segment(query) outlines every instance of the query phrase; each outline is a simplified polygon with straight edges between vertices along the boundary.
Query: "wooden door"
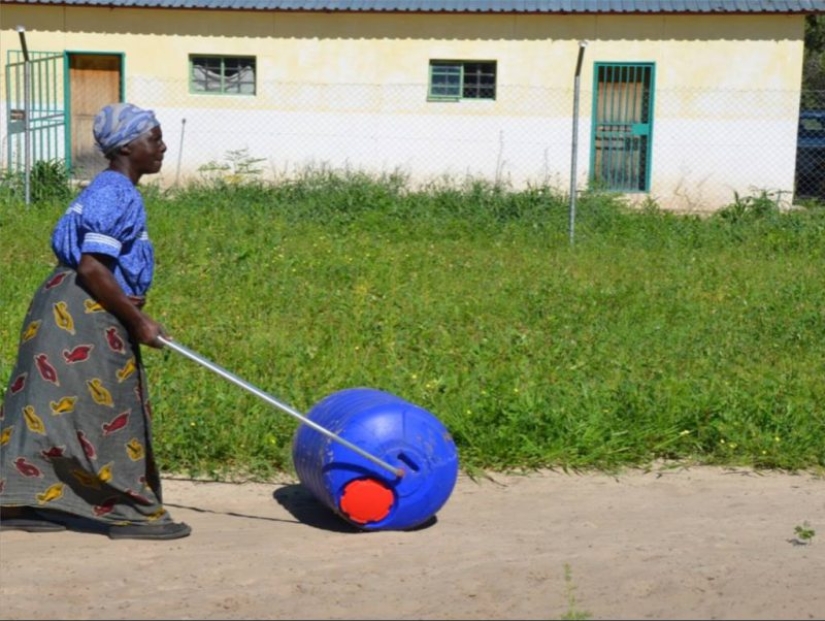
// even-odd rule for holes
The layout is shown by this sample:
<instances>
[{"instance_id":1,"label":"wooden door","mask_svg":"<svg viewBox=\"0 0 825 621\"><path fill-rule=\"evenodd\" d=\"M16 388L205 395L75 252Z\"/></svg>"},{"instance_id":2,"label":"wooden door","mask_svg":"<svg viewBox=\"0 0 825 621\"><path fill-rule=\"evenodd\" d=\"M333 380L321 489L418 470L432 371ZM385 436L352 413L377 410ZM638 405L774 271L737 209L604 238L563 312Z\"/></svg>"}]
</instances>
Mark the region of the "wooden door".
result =
<instances>
[{"instance_id":1,"label":"wooden door","mask_svg":"<svg viewBox=\"0 0 825 621\"><path fill-rule=\"evenodd\" d=\"M89 180L107 166L107 161L96 148L93 133L94 118L102 107L108 104L122 101L122 59L121 55L93 54L79 54L71 53L69 57L71 144L71 164L74 178Z\"/></svg>"}]
</instances>

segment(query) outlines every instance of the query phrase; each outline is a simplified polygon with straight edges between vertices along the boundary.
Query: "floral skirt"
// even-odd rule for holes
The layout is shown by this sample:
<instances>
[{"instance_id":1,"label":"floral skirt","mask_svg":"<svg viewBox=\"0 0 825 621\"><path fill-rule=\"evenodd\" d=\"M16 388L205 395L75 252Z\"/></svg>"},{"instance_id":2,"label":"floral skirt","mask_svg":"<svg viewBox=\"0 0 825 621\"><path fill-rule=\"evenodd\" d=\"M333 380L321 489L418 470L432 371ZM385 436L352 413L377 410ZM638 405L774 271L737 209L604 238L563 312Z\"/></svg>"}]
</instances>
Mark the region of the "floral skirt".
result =
<instances>
[{"instance_id":1,"label":"floral skirt","mask_svg":"<svg viewBox=\"0 0 825 621\"><path fill-rule=\"evenodd\" d=\"M146 391L145 373L138 348L119 319L101 307L77 281L76 271L59 265L45 280L35 294L22 326L17 359L0 407L0 505L7 507L24 506L58 510L112 525L172 521L162 504L160 480L152 451L151 412Z\"/></svg>"}]
</instances>

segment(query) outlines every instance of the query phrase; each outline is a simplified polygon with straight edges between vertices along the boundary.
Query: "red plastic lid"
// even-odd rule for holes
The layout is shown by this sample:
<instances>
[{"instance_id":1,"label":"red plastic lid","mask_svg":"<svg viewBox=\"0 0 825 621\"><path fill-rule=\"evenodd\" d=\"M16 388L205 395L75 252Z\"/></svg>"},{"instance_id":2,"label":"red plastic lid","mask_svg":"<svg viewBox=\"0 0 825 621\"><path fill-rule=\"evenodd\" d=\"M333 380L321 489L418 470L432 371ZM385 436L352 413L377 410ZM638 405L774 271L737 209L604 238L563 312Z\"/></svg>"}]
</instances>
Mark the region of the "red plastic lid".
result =
<instances>
[{"instance_id":1,"label":"red plastic lid","mask_svg":"<svg viewBox=\"0 0 825 621\"><path fill-rule=\"evenodd\" d=\"M361 524L379 521L387 517L394 502L394 496L391 490L378 481L371 479L358 479L350 482L344 487L340 501L340 510L355 522Z\"/></svg>"}]
</instances>

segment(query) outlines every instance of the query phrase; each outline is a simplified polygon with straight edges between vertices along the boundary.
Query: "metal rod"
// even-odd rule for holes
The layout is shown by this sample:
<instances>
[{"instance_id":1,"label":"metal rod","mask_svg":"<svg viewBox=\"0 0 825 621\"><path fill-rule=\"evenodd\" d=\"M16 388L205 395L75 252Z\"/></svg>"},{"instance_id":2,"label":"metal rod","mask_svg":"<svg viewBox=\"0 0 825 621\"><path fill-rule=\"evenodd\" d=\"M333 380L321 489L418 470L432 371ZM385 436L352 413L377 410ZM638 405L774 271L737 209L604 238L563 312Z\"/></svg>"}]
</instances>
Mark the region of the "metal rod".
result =
<instances>
[{"instance_id":1,"label":"metal rod","mask_svg":"<svg viewBox=\"0 0 825 621\"><path fill-rule=\"evenodd\" d=\"M404 473L403 468L397 468L367 452L307 418L286 404L282 402L222 367L204 358L200 355L184 346L159 335L158 340L163 344L209 369L294 417L331 439L343 445L399 477L403 477Z\"/></svg>"}]
</instances>

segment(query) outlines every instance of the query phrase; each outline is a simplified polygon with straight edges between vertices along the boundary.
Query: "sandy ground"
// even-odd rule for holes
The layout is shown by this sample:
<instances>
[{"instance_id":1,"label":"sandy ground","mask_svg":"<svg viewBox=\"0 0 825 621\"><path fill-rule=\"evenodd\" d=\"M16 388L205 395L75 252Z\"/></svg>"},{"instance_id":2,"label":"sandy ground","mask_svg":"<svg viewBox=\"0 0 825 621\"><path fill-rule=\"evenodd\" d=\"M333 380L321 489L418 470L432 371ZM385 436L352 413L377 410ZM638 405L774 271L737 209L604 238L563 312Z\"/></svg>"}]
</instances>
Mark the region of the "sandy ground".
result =
<instances>
[{"instance_id":1,"label":"sandy ground","mask_svg":"<svg viewBox=\"0 0 825 621\"><path fill-rule=\"evenodd\" d=\"M163 495L174 517L193 526L191 537L171 542L113 541L95 533L0 533L0 616L4 619L746 619L825 619L825 506L825 480L811 474L794 475L695 467L613 475L542 472L524 476L495 474L475 480L463 475L433 523L413 531L356 531L298 483L232 484L165 479ZM798 540L794 527L805 523L817 533L809 540Z\"/></svg>"}]
</instances>

